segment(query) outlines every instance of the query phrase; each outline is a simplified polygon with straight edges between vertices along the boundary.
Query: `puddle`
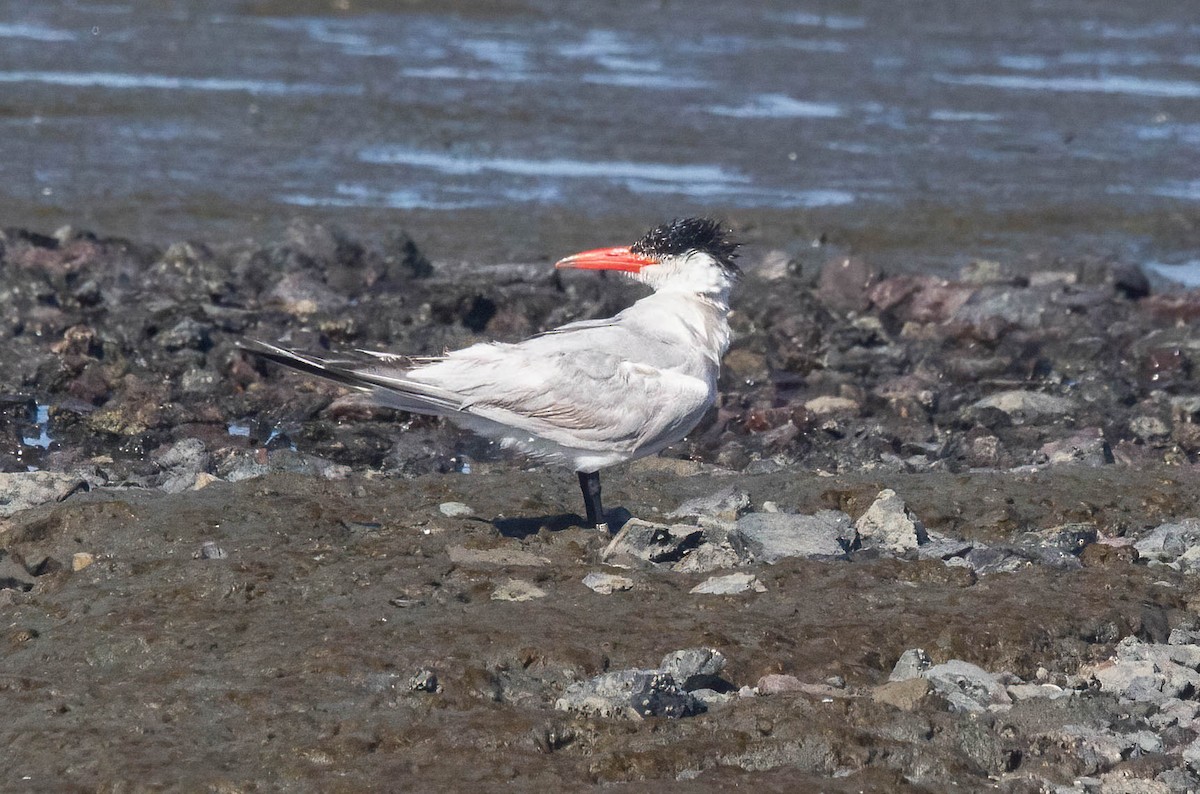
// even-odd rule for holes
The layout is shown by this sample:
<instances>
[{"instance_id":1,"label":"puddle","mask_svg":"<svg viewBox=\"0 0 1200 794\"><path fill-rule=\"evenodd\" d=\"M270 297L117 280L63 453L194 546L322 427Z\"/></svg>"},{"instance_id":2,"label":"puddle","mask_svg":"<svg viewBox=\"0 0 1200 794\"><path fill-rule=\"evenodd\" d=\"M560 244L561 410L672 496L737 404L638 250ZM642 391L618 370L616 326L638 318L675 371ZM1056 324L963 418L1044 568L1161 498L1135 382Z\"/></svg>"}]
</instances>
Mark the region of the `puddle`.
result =
<instances>
[{"instance_id":1,"label":"puddle","mask_svg":"<svg viewBox=\"0 0 1200 794\"><path fill-rule=\"evenodd\" d=\"M35 425L36 435L30 436L22 435L22 444L29 447L48 449L53 439L49 435L49 405L38 403L33 410L31 419Z\"/></svg>"}]
</instances>

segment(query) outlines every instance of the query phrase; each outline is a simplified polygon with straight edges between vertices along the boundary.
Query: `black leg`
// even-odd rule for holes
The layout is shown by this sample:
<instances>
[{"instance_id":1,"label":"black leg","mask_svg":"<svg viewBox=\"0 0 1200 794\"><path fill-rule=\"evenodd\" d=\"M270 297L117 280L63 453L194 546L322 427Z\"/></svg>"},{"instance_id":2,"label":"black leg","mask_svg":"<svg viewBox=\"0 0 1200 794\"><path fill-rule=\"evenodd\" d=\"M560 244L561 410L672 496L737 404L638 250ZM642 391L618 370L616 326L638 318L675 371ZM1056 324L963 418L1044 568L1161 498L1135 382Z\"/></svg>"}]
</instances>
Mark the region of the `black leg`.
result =
<instances>
[{"instance_id":1,"label":"black leg","mask_svg":"<svg viewBox=\"0 0 1200 794\"><path fill-rule=\"evenodd\" d=\"M600 476L598 472L577 472L584 500L588 523L603 531L608 531L607 523L605 522L601 499L601 493Z\"/></svg>"}]
</instances>

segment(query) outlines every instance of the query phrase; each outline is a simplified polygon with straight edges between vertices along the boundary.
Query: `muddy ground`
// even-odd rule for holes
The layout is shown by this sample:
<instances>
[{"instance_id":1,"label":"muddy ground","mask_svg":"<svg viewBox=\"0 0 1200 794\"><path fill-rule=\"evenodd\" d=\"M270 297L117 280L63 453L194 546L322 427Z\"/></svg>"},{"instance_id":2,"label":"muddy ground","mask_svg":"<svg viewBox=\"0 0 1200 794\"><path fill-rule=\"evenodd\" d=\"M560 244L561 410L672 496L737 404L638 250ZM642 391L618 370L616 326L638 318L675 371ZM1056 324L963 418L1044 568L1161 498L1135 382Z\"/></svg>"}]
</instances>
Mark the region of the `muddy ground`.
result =
<instances>
[{"instance_id":1,"label":"muddy ground","mask_svg":"<svg viewBox=\"0 0 1200 794\"><path fill-rule=\"evenodd\" d=\"M612 313L638 294L616 279L561 277L542 262L471 269L397 236L375 249L324 227L296 224L281 241L214 249L193 242L162 249L85 234L6 231L0 261L0 427L0 577L3 786L6 790L538 790L756 787L768 791L1176 791L1198 786L1200 650L1196 618L1200 426L1196 294L1154 293L1134 263L1111 261L972 262L955 280L885 273L836 251L747 250L720 403L688 440L662 456L605 472L605 498L617 524L629 516L689 535L688 545L654 561L604 553L610 540L576 525L580 501L571 472L527 468L438 422L361 406L334 387L272 370L235 347L245 337L312 347L376 347L424 354L486 338L515 339L570 320ZM671 651L717 650L725 664L649 693L691 715L638 714L628 692L578 705L570 695L605 673L655 670ZM766 553L746 541L756 516L799 522L823 510L846 516L836 552ZM873 534L862 518L887 488L905 503L887 519L911 536ZM692 588L729 573L750 574L743 592L707 595ZM582 581L595 572L628 578L628 589L597 593ZM667 516L685 501L724 493L736 501Z\"/></svg>"}]
</instances>

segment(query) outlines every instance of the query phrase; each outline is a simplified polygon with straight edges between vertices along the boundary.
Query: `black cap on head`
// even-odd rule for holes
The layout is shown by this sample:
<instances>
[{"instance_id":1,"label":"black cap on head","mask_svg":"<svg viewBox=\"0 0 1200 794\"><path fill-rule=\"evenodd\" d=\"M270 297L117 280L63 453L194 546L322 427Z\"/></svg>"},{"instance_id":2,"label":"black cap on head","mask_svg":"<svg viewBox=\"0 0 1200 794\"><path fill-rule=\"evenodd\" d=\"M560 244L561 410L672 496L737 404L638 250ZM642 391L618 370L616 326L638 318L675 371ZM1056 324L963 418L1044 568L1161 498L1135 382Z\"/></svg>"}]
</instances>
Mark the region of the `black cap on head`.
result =
<instances>
[{"instance_id":1,"label":"black cap on head","mask_svg":"<svg viewBox=\"0 0 1200 794\"><path fill-rule=\"evenodd\" d=\"M736 250L739 244L728 239L727 232L717 220L706 218L687 218L674 220L653 229L631 247L632 252L657 257L679 255L692 251L706 253L712 256L725 268L734 273L741 272L733 261L737 255Z\"/></svg>"}]
</instances>

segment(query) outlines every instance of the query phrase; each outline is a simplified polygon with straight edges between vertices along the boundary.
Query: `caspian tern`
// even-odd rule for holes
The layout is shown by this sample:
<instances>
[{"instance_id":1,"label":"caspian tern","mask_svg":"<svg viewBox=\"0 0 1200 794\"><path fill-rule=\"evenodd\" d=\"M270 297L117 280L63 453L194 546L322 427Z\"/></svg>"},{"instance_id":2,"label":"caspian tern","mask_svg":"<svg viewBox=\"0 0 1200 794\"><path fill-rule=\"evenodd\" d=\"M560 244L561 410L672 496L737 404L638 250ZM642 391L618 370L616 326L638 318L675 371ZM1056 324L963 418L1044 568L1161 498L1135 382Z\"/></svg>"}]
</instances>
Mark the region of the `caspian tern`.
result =
<instances>
[{"instance_id":1,"label":"caspian tern","mask_svg":"<svg viewBox=\"0 0 1200 794\"><path fill-rule=\"evenodd\" d=\"M715 401L721 359L731 342L728 318L730 292L740 273L734 261L737 246L715 220L689 218L658 226L632 245L583 251L556 262L556 268L617 271L653 288L653 292L611 318L573 322L518 343L485 342L437 357L416 359L374 351L359 351L360 359L331 358L256 342L249 350L269 360L364 391L374 403L414 413L443 416L463 427L543 461L571 466L578 474L589 525L608 531L601 500L599 469L653 454L684 438Z\"/></svg>"}]
</instances>

